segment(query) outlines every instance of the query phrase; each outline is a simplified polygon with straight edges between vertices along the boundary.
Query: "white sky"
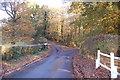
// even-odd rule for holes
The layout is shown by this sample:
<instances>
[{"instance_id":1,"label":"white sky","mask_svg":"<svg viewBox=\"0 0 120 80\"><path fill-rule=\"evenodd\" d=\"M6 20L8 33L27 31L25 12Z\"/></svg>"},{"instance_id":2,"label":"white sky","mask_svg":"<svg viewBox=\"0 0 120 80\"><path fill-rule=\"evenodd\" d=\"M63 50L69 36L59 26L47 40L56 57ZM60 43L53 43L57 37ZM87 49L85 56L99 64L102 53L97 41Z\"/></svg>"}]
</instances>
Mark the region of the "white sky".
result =
<instances>
[{"instance_id":1,"label":"white sky","mask_svg":"<svg viewBox=\"0 0 120 80\"><path fill-rule=\"evenodd\" d=\"M40 5L48 5L50 7L54 7L58 8L62 6L63 6L63 0L27 0L27 1L39 4ZM5 12L0 10L0 20L4 18L7 18L8 16ZM0 0L0 1L1 1L2 0Z\"/></svg>"},{"instance_id":2,"label":"white sky","mask_svg":"<svg viewBox=\"0 0 120 80\"><path fill-rule=\"evenodd\" d=\"M44 5L42 4L47 5L51 7L61 7L63 4L63 0L28 0L26 1L38 3L40 5Z\"/></svg>"}]
</instances>

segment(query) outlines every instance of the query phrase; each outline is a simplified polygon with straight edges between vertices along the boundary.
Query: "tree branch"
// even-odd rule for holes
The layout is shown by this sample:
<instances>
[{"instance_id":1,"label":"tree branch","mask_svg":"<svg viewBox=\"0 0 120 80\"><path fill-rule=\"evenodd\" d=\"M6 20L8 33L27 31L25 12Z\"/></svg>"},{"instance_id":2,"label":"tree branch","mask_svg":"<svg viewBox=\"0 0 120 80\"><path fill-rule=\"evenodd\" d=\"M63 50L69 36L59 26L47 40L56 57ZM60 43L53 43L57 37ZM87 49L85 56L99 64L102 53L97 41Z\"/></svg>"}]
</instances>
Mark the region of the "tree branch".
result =
<instances>
[{"instance_id":1,"label":"tree branch","mask_svg":"<svg viewBox=\"0 0 120 80\"><path fill-rule=\"evenodd\" d=\"M19 19L21 18L21 16L17 16L17 11L18 11L17 7L19 3L18 4L17 0L13 0L15 1L13 3L12 0L10 2L6 2L2 3L1 2L2 8L0 8L0 10L5 11L10 17L11 19L12 17L12 21L15 22Z\"/></svg>"},{"instance_id":2,"label":"tree branch","mask_svg":"<svg viewBox=\"0 0 120 80\"><path fill-rule=\"evenodd\" d=\"M0 7L0 10L5 11L5 9L1 9Z\"/></svg>"},{"instance_id":3,"label":"tree branch","mask_svg":"<svg viewBox=\"0 0 120 80\"><path fill-rule=\"evenodd\" d=\"M20 16L15 19L16 21L22 17Z\"/></svg>"},{"instance_id":4,"label":"tree branch","mask_svg":"<svg viewBox=\"0 0 120 80\"><path fill-rule=\"evenodd\" d=\"M7 14L12 18L14 17L12 16L10 12L9 14L9 12L6 7L7 6L4 7Z\"/></svg>"},{"instance_id":5,"label":"tree branch","mask_svg":"<svg viewBox=\"0 0 120 80\"><path fill-rule=\"evenodd\" d=\"M13 9L12 2L8 3L10 4L11 13L13 14Z\"/></svg>"}]
</instances>

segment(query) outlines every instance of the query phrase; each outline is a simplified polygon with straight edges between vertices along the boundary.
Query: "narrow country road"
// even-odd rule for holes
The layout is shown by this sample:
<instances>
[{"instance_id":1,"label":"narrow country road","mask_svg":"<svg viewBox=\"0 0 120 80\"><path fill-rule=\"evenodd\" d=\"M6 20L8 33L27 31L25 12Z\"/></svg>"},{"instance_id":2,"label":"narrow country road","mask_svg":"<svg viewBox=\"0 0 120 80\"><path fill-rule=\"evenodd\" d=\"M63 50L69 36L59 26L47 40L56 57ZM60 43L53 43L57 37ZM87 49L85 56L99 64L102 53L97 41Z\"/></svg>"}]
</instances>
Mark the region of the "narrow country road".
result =
<instances>
[{"instance_id":1,"label":"narrow country road","mask_svg":"<svg viewBox=\"0 0 120 80\"><path fill-rule=\"evenodd\" d=\"M72 78L74 77L73 74L72 62L72 58L75 54L79 52L79 50L78 49L66 50L64 51L63 49L56 45L51 44L50 46L52 50L53 54L49 57L37 62L32 64L28 66L23 68L23 69L12 73L4 77L5 78Z\"/></svg>"}]
</instances>

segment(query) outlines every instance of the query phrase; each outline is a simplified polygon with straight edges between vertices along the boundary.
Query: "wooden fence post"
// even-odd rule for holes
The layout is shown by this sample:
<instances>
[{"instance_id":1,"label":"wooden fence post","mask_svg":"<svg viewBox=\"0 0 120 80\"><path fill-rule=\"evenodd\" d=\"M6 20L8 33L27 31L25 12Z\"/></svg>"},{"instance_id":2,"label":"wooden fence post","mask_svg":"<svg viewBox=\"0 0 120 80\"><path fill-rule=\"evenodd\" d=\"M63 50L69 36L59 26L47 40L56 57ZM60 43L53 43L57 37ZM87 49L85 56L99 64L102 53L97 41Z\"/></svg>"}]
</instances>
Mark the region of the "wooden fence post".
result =
<instances>
[{"instance_id":1,"label":"wooden fence post","mask_svg":"<svg viewBox=\"0 0 120 80\"><path fill-rule=\"evenodd\" d=\"M118 76L117 72L117 68L114 64L114 53L111 52L110 54L111 56L111 78L117 78L117 74Z\"/></svg>"},{"instance_id":2,"label":"wooden fence post","mask_svg":"<svg viewBox=\"0 0 120 80\"><path fill-rule=\"evenodd\" d=\"M97 68L100 66L100 50L98 50L97 53L96 65L96 69Z\"/></svg>"}]
</instances>

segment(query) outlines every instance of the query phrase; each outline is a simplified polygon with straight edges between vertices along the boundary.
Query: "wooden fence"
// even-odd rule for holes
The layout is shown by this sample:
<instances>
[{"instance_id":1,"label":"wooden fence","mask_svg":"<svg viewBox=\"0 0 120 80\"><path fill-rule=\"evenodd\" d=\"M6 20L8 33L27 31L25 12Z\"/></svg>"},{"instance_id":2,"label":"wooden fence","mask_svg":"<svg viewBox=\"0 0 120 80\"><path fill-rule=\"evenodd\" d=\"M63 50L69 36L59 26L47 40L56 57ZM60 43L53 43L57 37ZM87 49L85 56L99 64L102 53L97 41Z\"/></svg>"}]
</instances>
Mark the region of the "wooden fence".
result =
<instances>
[{"instance_id":1,"label":"wooden fence","mask_svg":"<svg viewBox=\"0 0 120 80\"><path fill-rule=\"evenodd\" d=\"M42 44L32 44L24 45L18 44L20 45L16 44L15 45L9 44L4 46L6 46L16 47L19 46L29 46L30 47L35 46L46 45L44 46L50 45L52 44L44 43ZM2 46L4 45L0 45L1 46Z\"/></svg>"},{"instance_id":2,"label":"wooden fence","mask_svg":"<svg viewBox=\"0 0 120 80\"><path fill-rule=\"evenodd\" d=\"M120 74L117 70L117 69L119 67L115 66L115 59L118 60L120 60L120 57L116 57L115 58L114 53L111 52L110 55L99 52L101 51L99 49L97 52L96 67L97 68L101 66L105 68L111 72L111 78L117 78L118 74L119 76ZM100 55L107 57L111 58L110 59L110 69L109 67L105 65L100 62L101 61L100 58L101 56Z\"/></svg>"}]
</instances>

